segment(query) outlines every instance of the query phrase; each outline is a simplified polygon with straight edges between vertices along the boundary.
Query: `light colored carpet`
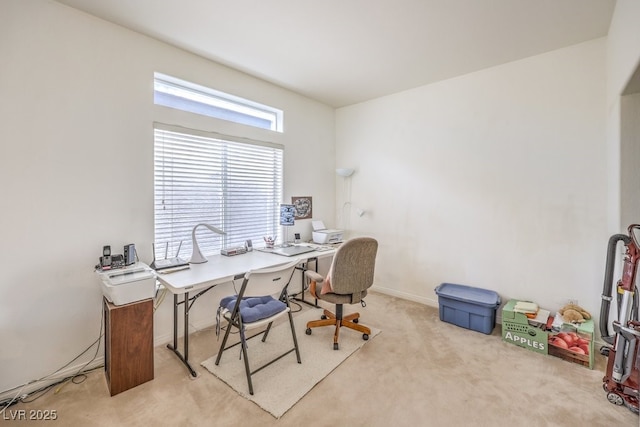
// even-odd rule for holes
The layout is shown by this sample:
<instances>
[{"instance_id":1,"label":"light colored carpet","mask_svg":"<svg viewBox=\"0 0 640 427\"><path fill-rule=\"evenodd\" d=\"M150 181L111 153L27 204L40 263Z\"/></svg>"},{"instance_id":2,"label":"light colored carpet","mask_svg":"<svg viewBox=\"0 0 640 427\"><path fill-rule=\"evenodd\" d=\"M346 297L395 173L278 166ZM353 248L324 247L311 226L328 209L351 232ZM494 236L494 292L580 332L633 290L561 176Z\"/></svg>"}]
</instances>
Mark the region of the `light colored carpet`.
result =
<instances>
[{"instance_id":1,"label":"light colored carpet","mask_svg":"<svg viewBox=\"0 0 640 427\"><path fill-rule=\"evenodd\" d=\"M279 419L245 398L199 364L219 351L213 327L191 333L189 357L199 376L193 378L175 355L163 345L155 348L155 379L112 397L107 388L104 371L98 370L88 374L84 382L68 384L57 393L52 392L8 408L14 411L56 410L58 419L52 425L106 427L223 426L274 427L329 426L405 427L424 426L522 427L639 426L639 417L627 409L609 403L601 386L607 359L597 353L594 370L550 356L535 353L502 341L500 324L489 336L440 321L438 308L372 291L366 298L367 307L345 306L346 312L359 311L362 315L362 324L382 329L382 333L352 354ZM326 345L318 354L304 357L302 366L306 367L318 361L322 354L331 353L332 338L322 338L320 333L331 333L316 328L311 336L303 335L302 324L298 321L298 337L303 348L316 339ZM29 420L3 421L0 413L0 426L17 427L44 424ZM266 373L282 362L293 369L297 363L286 358L265 369ZM358 334L343 330L341 339L354 338L362 341ZM255 383L256 392L260 392L264 384L258 373ZM194 305L195 309L214 311L202 301ZM159 325L162 332L172 326ZM235 354L233 362L241 363Z\"/></svg>"},{"instance_id":2,"label":"light colored carpet","mask_svg":"<svg viewBox=\"0 0 640 427\"><path fill-rule=\"evenodd\" d=\"M224 352L219 365L215 365L216 355L202 362L202 366L226 383L242 396L252 401L275 417L280 418L318 383L329 374L352 354L368 342L362 339L361 333L343 328L339 338L339 350L333 350L333 327L314 328L311 335L305 335L306 322L319 319L323 311L319 309L308 309L294 315L294 322L300 350L302 363L298 365L294 351L252 376L254 395L249 394L243 360L239 359L240 347L236 346ZM272 329L266 342L262 342L260 336L249 340L248 350L250 363L252 370L267 362L293 346L291 334L288 322L284 322ZM370 340L380 333L380 330L372 328ZM218 342L222 342L222 333Z\"/></svg>"}]
</instances>

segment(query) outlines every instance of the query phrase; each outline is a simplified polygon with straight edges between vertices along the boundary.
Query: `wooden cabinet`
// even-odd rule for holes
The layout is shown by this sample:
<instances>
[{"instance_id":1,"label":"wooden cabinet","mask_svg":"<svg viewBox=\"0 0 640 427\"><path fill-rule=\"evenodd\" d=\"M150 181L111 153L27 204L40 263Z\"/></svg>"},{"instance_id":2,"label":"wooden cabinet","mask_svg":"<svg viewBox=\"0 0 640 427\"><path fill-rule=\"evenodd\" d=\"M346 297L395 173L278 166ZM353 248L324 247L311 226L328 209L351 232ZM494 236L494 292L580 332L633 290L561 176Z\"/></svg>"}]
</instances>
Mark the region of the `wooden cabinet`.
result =
<instances>
[{"instance_id":1,"label":"wooden cabinet","mask_svg":"<svg viewBox=\"0 0 640 427\"><path fill-rule=\"evenodd\" d=\"M153 300L149 299L124 305L116 306L111 303L105 298L103 303L105 323L105 375L111 396L127 390L154 378L153 329Z\"/></svg>"}]
</instances>

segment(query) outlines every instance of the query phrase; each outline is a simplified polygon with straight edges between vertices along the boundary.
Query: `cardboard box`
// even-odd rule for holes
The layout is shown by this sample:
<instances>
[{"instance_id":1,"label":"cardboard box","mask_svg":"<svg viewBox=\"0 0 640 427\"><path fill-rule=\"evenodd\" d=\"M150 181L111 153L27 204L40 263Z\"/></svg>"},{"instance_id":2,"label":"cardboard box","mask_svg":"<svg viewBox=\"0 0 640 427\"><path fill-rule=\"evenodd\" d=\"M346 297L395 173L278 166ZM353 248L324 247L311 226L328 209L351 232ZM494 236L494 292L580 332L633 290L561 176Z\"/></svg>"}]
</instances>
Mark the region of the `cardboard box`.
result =
<instances>
[{"instance_id":1,"label":"cardboard box","mask_svg":"<svg viewBox=\"0 0 640 427\"><path fill-rule=\"evenodd\" d=\"M548 354L548 333L542 329L529 324L529 320L525 314L519 313L513 311L517 300L511 300L503 307L502 314L502 338L504 342L507 342L532 351L543 354Z\"/></svg>"},{"instance_id":2,"label":"cardboard box","mask_svg":"<svg viewBox=\"0 0 640 427\"><path fill-rule=\"evenodd\" d=\"M580 364L593 369L594 364L593 321L589 320L579 325L564 323L559 331L548 331L530 324L530 319L524 314L512 311L518 300L510 300L504 306L502 312L502 341L542 354L548 354L571 362ZM587 349L584 354L577 353L564 348L553 344L555 338L569 333L574 334L582 340Z\"/></svg>"},{"instance_id":3,"label":"cardboard box","mask_svg":"<svg viewBox=\"0 0 640 427\"><path fill-rule=\"evenodd\" d=\"M495 326L495 313L501 302L499 296L496 292L484 289L468 286L448 283L444 283L435 288L439 301L439 312L440 320L465 328L484 333L485 334L490 334Z\"/></svg>"},{"instance_id":4,"label":"cardboard box","mask_svg":"<svg viewBox=\"0 0 640 427\"><path fill-rule=\"evenodd\" d=\"M589 320L577 325L564 323L559 332L553 332L549 334L549 344L548 353L552 355L574 363L577 363L593 369L595 359L594 354L594 325L592 320ZM572 344L568 343L568 348L554 344L554 338L562 339L570 343L571 339L565 339L561 338L563 334L577 337ZM579 350L570 350L578 346ZM584 352L586 354L581 354L580 350Z\"/></svg>"}]
</instances>

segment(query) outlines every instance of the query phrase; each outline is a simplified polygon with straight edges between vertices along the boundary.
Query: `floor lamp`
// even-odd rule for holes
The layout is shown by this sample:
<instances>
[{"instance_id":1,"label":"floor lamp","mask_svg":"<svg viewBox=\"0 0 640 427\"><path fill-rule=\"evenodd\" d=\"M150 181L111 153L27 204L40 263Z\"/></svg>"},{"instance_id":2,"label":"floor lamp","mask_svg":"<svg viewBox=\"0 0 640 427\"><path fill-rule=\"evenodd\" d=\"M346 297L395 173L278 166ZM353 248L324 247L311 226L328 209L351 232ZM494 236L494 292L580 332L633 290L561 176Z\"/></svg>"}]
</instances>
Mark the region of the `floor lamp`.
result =
<instances>
[{"instance_id":1,"label":"floor lamp","mask_svg":"<svg viewBox=\"0 0 640 427\"><path fill-rule=\"evenodd\" d=\"M344 200L341 211L342 228L348 233L350 226L350 211L345 214L345 208L351 205L351 180L350 178L353 174L355 172L353 168L337 168L336 171L337 175L343 177L343 196Z\"/></svg>"}]
</instances>

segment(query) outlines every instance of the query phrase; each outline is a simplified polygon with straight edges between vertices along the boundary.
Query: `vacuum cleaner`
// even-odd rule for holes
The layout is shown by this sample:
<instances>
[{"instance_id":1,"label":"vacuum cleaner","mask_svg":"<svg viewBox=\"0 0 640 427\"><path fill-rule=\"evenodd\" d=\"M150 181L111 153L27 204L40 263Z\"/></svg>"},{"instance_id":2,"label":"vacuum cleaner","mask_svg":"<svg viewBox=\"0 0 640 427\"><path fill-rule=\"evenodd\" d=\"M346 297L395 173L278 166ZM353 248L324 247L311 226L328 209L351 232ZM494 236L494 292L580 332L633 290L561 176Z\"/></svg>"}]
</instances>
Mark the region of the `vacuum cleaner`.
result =
<instances>
[{"instance_id":1,"label":"vacuum cleaner","mask_svg":"<svg viewBox=\"0 0 640 427\"><path fill-rule=\"evenodd\" d=\"M638 315L638 291L637 282L638 262L640 258L640 247L639 242L640 224L633 224L628 227L628 235L618 234L611 236L608 243L605 277L603 289L599 324L601 336L606 345L600 349L600 353L607 357L607 365L603 382L603 388L607 395L607 400L616 405L625 406L635 413L639 412L640 351L640 323ZM622 276L615 286L615 293L617 308L617 319L609 323L609 313L611 303L614 299L613 277L615 268L617 247L619 242L623 243L626 248L623 263ZM612 335L609 325L614 330Z\"/></svg>"}]
</instances>

